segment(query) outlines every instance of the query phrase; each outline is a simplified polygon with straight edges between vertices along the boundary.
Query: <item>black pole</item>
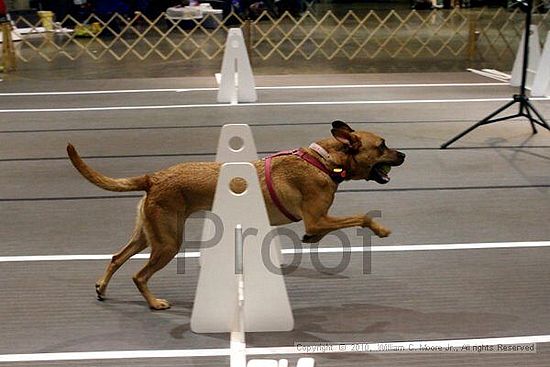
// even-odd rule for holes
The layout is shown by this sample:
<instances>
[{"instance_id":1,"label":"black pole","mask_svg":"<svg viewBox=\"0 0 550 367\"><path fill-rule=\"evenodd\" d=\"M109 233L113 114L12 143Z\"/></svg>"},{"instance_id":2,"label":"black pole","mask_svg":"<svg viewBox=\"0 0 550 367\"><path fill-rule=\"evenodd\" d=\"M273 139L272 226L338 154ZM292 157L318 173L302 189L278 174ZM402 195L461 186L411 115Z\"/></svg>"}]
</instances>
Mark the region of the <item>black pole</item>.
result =
<instances>
[{"instance_id":1,"label":"black pole","mask_svg":"<svg viewBox=\"0 0 550 367\"><path fill-rule=\"evenodd\" d=\"M527 73L529 58L529 44L531 31L532 17L532 0L526 0L521 3L522 10L523 8L526 13L524 41L522 72L522 77L520 91L520 95L525 96L526 92Z\"/></svg>"}]
</instances>

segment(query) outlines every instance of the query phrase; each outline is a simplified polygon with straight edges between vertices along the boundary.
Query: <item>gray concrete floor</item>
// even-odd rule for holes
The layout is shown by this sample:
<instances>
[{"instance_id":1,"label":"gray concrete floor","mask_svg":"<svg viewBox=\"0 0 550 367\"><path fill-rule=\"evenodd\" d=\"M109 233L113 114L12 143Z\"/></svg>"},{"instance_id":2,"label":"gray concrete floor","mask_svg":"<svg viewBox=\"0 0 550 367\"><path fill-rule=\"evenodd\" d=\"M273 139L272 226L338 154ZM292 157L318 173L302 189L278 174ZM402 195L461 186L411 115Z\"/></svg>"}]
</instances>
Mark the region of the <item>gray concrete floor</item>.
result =
<instances>
[{"instance_id":1,"label":"gray concrete floor","mask_svg":"<svg viewBox=\"0 0 550 367\"><path fill-rule=\"evenodd\" d=\"M215 91L57 96L0 96L0 256L79 254L111 254L128 239L139 195L103 192L80 178L65 157L65 145L70 140L93 167L108 175L120 177L154 171L181 161L213 160L220 127L225 123L243 122L251 125L260 154L306 145L329 134L332 119L348 120L354 128L374 131L408 155L405 165L392 171L392 181L386 186L362 182L342 184L332 210L337 215L379 209L382 213L381 221L393 229L392 237L374 240L372 245L434 244L549 240L550 234L547 218L550 211L550 131L533 135L526 121L511 121L480 128L457 143L455 149L439 150L438 145L502 105L503 101L373 104L200 107L215 102ZM542 335L550 334L549 248L373 253L371 274L362 274L362 257L356 255L343 273L331 275L317 273L307 257L286 281L297 324L293 332L247 334L248 346L290 346L297 342L377 342ZM93 286L106 261L0 262L2 302L0 314L0 354L81 351L228 348L228 335L192 334L189 324L198 271L196 258L187 260L185 274L177 274L175 261L153 279L151 286L157 294L174 302L174 308L165 312L150 312L131 281L131 276L144 262L134 259L114 278L107 302L96 302ZM516 91L502 84L495 86L282 90L259 90L260 102L400 100L506 98ZM463 365L510 366L547 366L550 362L549 345L539 344L537 354L349 354L316 356L318 366L440 366ZM384 74L277 76L257 77L258 86L354 84L443 83L484 83L492 81L467 73L437 73L429 74ZM215 87L214 78L35 81L21 79L0 83L0 93L47 91ZM13 364L23 366L228 365L227 357L32 363ZM54 112L29 112L26 108L197 105L191 108ZM199 222L190 221L186 237L195 239L199 234ZM534 102L546 118L550 120L550 101ZM322 259L331 266L341 260L331 254ZM353 243L360 243L354 231L347 231ZM288 226L302 233L301 223ZM335 245L329 238L321 246Z\"/></svg>"}]
</instances>

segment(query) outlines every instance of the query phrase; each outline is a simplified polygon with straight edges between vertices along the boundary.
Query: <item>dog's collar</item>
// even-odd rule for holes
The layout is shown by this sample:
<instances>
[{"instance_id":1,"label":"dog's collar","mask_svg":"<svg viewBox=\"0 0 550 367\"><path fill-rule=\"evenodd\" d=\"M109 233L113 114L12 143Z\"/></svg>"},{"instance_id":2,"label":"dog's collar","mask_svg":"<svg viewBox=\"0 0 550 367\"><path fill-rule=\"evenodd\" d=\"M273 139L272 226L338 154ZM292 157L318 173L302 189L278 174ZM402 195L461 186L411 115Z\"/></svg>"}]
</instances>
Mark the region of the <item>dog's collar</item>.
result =
<instances>
[{"instance_id":1,"label":"dog's collar","mask_svg":"<svg viewBox=\"0 0 550 367\"><path fill-rule=\"evenodd\" d=\"M292 153L310 164L314 166L328 175L337 185L344 181L347 177L347 171L341 167L335 168L331 170L328 167L315 157L306 151L302 149L297 149Z\"/></svg>"},{"instance_id":2,"label":"dog's collar","mask_svg":"<svg viewBox=\"0 0 550 367\"><path fill-rule=\"evenodd\" d=\"M323 167L317 167L325 172L332 178L334 182L338 184L345 180L349 176L349 172L340 166L331 170L327 169L323 163ZM318 144L314 142L309 145L309 148L321 156L325 161L330 162L331 158L330 154L324 148Z\"/></svg>"},{"instance_id":3,"label":"dog's collar","mask_svg":"<svg viewBox=\"0 0 550 367\"><path fill-rule=\"evenodd\" d=\"M316 152L317 153L323 158L328 161L330 160L330 155L323 147L318 144L314 142L309 145L309 148Z\"/></svg>"}]
</instances>

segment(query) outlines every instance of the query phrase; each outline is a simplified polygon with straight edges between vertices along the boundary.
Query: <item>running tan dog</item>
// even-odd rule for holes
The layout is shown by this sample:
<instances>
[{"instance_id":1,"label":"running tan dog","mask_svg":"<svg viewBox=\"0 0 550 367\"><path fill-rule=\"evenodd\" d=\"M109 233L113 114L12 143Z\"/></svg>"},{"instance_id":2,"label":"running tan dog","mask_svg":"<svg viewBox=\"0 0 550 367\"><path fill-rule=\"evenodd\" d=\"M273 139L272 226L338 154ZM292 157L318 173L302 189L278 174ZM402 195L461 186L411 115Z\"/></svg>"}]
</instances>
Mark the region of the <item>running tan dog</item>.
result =
<instances>
[{"instance_id":1,"label":"running tan dog","mask_svg":"<svg viewBox=\"0 0 550 367\"><path fill-rule=\"evenodd\" d=\"M304 242L317 242L330 231L354 226L367 227L380 237L387 237L391 232L364 214L346 217L331 217L328 213L339 183L345 180L373 180L382 184L389 182L388 172L391 166L398 166L404 162L405 154L386 147L383 139L369 132L355 131L342 121L332 122L332 137L324 139L305 148L272 156L266 159L253 162L258 172L271 224L280 225L303 219L305 227ZM97 295L100 300L104 299L106 288L115 271L132 256L151 246L150 261L132 278L152 310L168 309L171 305L165 300L156 298L148 288L147 283L151 276L170 262L179 251L183 236L184 223L187 217L195 211L211 209L215 191L220 164L212 162L182 163L152 174L129 178L115 179L107 177L93 170L81 159L73 146L69 144L66 149L74 166L91 183L109 191L146 191L139 204L136 225L131 239L121 251L114 255L103 276L96 284ZM236 181L234 191L243 190L245 183Z\"/></svg>"}]
</instances>

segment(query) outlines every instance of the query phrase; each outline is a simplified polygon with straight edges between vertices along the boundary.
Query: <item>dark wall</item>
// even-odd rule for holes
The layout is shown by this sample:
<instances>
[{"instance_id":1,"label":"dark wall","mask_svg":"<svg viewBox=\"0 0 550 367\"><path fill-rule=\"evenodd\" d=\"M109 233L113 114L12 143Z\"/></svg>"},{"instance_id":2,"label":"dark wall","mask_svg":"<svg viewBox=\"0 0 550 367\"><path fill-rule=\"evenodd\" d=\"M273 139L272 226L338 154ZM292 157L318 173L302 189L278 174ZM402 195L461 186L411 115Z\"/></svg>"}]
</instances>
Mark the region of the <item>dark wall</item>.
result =
<instances>
[{"instance_id":1,"label":"dark wall","mask_svg":"<svg viewBox=\"0 0 550 367\"><path fill-rule=\"evenodd\" d=\"M135 10L139 10L150 16L156 16L171 6L181 4L186 0L123 0L129 6L131 14ZM68 14L76 15L73 13L77 12L77 7L75 7L72 0L30 0L30 7L34 9L50 10L53 11L58 19L63 17ZM95 4L99 2L103 2L100 7L104 8L103 4L106 0L88 0L88 3L92 6L89 8L93 9Z\"/></svg>"}]
</instances>

